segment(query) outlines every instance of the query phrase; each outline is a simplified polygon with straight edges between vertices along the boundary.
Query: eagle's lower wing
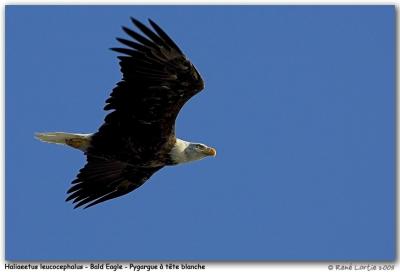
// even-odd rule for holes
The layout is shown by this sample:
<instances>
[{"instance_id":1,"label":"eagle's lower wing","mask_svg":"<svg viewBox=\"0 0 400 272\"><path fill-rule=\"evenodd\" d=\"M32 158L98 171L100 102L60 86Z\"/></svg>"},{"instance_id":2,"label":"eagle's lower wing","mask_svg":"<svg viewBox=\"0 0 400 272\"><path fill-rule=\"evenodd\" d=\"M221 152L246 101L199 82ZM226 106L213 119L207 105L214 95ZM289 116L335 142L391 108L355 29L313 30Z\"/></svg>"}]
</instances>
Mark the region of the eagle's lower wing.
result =
<instances>
[{"instance_id":1,"label":"eagle's lower wing","mask_svg":"<svg viewBox=\"0 0 400 272\"><path fill-rule=\"evenodd\" d=\"M76 179L72 182L73 186L68 191L69 197L65 200L68 201L73 200L73 203L77 203L75 207L76 208L89 203L85 208L95 205L104 201L112 199L126 194L134 190L139 187L157 171L162 167L152 168L139 168L131 166L123 162L88 156L87 163L80 171Z\"/></svg>"},{"instance_id":2,"label":"eagle's lower wing","mask_svg":"<svg viewBox=\"0 0 400 272\"><path fill-rule=\"evenodd\" d=\"M116 139L123 139L123 143L131 146L112 147L112 151L138 150L138 147L143 148L154 146L159 149L159 143L165 143L170 138L175 136L174 131L175 120L182 106L193 96L204 88L203 80L195 68L169 36L153 21L149 20L152 30L133 18L132 21L143 34L138 33L125 27L122 29L132 38L129 40L120 38L116 39L127 48L111 48L124 55L119 57L123 78L113 90L106 102L105 110L114 110L105 117L105 122L92 139L92 151L103 149L104 153L111 153L109 143ZM143 152L149 153L149 149Z\"/></svg>"}]
</instances>

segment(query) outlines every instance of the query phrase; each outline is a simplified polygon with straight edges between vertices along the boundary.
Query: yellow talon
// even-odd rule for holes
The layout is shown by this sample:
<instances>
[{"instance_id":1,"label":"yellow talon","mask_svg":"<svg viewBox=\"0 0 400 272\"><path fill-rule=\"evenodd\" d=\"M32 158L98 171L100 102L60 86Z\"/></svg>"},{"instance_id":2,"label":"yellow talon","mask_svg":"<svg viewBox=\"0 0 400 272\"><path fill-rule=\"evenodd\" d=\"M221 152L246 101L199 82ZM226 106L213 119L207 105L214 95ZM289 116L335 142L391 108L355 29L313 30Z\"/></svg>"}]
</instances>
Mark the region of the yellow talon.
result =
<instances>
[{"instance_id":1,"label":"yellow talon","mask_svg":"<svg viewBox=\"0 0 400 272\"><path fill-rule=\"evenodd\" d=\"M83 140L78 138L74 138L70 139L67 139L65 140L67 145L68 145L75 148L80 148L83 144Z\"/></svg>"}]
</instances>

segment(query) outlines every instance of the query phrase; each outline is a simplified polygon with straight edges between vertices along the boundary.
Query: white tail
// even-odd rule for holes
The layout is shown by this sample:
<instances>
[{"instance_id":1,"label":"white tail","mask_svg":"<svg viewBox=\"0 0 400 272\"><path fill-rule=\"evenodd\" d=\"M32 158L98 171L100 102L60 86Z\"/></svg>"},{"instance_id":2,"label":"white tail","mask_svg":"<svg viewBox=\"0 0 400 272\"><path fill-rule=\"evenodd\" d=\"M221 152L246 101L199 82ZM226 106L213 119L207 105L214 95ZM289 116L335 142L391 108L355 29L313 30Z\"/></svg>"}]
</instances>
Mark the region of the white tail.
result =
<instances>
[{"instance_id":1,"label":"white tail","mask_svg":"<svg viewBox=\"0 0 400 272\"><path fill-rule=\"evenodd\" d=\"M83 151L86 151L90 144L91 134L81 134L73 133L55 132L51 132L49 133L35 133L35 137L39 140L44 142L58 144L66 145L79 149Z\"/></svg>"}]
</instances>

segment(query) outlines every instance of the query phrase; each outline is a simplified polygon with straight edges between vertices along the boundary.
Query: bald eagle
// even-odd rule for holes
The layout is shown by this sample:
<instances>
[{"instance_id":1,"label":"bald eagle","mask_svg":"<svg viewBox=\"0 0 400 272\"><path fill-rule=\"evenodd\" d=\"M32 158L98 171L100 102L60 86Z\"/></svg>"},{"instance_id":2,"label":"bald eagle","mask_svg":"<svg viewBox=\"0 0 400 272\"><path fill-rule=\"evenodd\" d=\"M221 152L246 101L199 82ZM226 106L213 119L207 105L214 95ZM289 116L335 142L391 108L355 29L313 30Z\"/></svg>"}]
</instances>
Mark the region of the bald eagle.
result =
<instances>
[{"instance_id":1,"label":"bald eagle","mask_svg":"<svg viewBox=\"0 0 400 272\"><path fill-rule=\"evenodd\" d=\"M176 44L156 23L149 19L151 28L131 17L132 23L139 29L141 33L122 27L130 39L116 38L125 48L110 48L121 54L118 58L123 77L113 90L105 105L104 110L110 111L97 132L90 134L84 134L57 132L49 133L35 133L38 139L45 142L66 145L83 151L87 157L87 163L80 171L67 193L66 201L72 201L76 208L83 205L87 208L100 203L126 194L136 189L146 182L153 174L165 166L170 166L202 159L208 156L216 156L216 150L201 143L194 143L179 139L175 135L175 121L179 112L185 103L204 88L204 83L198 71Z\"/></svg>"}]
</instances>

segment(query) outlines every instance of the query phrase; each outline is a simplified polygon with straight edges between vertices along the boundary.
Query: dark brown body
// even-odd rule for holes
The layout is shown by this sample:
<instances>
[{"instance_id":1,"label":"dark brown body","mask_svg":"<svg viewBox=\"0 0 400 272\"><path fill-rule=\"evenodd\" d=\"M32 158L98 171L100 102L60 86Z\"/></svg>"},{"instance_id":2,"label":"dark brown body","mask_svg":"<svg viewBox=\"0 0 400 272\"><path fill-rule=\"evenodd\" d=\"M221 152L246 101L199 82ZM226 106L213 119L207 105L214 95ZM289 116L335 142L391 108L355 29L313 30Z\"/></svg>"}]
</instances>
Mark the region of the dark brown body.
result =
<instances>
[{"instance_id":1,"label":"dark brown body","mask_svg":"<svg viewBox=\"0 0 400 272\"><path fill-rule=\"evenodd\" d=\"M87 157L87 164L81 170L69 191L67 201L72 200L77 203L76 207L87 204L86 208L107 200L129 193L140 186L157 171L166 165L174 164L169 155L176 141L175 132L175 120L180 110L187 101L204 88L204 83L196 69L172 40L160 27L150 20L152 30L133 18L133 23L142 31L144 36L124 27L124 30L133 40L117 39L127 48L112 48L123 55L119 57L123 78L112 91L104 109L112 111L106 116L104 123L92 137L90 146L86 153Z\"/></svg>"}]
</instances>

